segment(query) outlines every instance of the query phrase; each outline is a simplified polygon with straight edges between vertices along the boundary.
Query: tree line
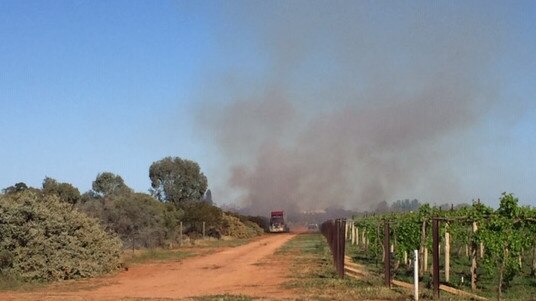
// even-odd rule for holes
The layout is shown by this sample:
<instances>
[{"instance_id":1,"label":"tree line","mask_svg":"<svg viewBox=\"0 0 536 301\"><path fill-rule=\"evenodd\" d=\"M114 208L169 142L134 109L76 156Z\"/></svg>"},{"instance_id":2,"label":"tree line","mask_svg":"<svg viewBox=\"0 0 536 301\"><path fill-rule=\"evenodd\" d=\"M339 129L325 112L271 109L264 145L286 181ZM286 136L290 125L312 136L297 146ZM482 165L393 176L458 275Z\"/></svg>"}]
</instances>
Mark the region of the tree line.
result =
<instances>
[{"instance_id":1,"label":"tree line","mask_svg":"<svg viewBox=\"0 0 536 301\"><path fill-rule=\"evenodd\" d=\"M24 280L52 280L88 277L107 272L117 267L121 248L175 247L181 237L185 241L200 238L204 229L207 236L219 237L229 235L242 238L251 237L262 233L264 219L239 215L224 211L213 204L207 179L196 162L176 157L166 157L151 164L149 171L151 186L149 193L136 192L128 187L121 176L110 172L100 172L92 183L92 189L84 193L72 185L46 176L40 188L30 187L21 182L2 189L0 196L0 234L2 238L0 245L0 277L8 275L19 277Z\"/></svg>"}]
</instances>

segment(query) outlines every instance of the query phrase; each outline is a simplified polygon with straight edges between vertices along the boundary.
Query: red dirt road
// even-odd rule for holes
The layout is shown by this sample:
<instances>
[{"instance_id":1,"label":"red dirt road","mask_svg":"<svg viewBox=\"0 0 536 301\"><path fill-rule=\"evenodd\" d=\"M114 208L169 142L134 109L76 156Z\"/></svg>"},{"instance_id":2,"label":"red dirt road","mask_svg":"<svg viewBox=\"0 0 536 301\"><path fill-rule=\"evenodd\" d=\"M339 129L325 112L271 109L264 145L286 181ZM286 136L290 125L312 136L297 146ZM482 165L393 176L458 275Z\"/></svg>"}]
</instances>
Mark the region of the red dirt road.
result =
<instances>
[{"instance_id":1,"label":"red dirt road","mask_svg":"<svg viewBox=\"0 0 536 301\"><path fill-rule=\"evenodd\" d=\"M29 293L0 293L0 300L119 300L125 298L164 298L179 299L197 296L202 296L220 294L240 294L271 299L289 298L293 296L292 292L281 287L288 273L288 265L284 262L278 261L272 254L281 246L292 238L296 234L279 234L277 235L268 235L245 245L233 248L229 248L209 255L188 258L178 262L170 262L138 265L114 276L84 281L84 285L77 289L79 282L75 282L72 288L64 285L60 285Z\"/></svg>"}]
</instances>

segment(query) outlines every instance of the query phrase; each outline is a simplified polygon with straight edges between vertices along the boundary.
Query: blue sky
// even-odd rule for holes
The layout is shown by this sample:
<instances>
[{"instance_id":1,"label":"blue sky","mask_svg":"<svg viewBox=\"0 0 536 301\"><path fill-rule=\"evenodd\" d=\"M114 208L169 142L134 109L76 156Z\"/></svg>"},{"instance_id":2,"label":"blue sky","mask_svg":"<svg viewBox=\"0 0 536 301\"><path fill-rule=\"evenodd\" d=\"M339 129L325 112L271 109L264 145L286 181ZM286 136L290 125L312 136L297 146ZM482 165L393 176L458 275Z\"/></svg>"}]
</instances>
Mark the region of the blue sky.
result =
<instances>
[{"instance_id":1,"label":"blue sky","mask_svg":"<svg viewBox=\"0 0 536 301\"><path fill-rule=\"evenodd\" d=\"M199 146L195 145L192 123L189 119L190 99L213 43L203 21L208 15L202 17L182 11L180 6L172 2L153 3L137 1L55 1L51 2L27 1L1 1L0 6L0 35L3 41L0 47L0 62L2 77L0 84L0 108L4 113L1 120L2 144L0 151L2 171L0 181L3 188L13 182L22 181L38 187L45 175L72 183L84 191L88 189L98 172L109 170L118 173L136 190L146 191L149 187L148 168L151 163L167 155L177 155L199 160Z\"/></svg>"},{"instance_id":2,"label":"blue sky","mask_svg":"<svg viewBox=\"0 0 536 301\"><path fill-rule=\"evenodd\" d=\"M307 100L323 93L322 86L328 83L333 87L347 87L335 76L341 68L345 77L354 74L333 64L339 57L326 55L333 47L316 35L329 35L340 26L329 23L338 17L322 17L323 9L328 3L287 2L193 1L15 1L2 0L0 8L0 187L6 187L21 181L38 188L46 176L74 184L83 192L88 190L99 172L110 171L122 176L128 185L138 191L147 191L150 186L148 170L151 163L166 156L178 156L199 162L216 194L230 198L233 194L225 191L231 160L226 157L211 128L200 129L199 119L201 103L212 97L210 101L222 106L233 101L233 93L225 89L236 89L247 95L259 87L267 87L263 82L275 74L291 87L288 94L299 99L291 101L295 107L318 113L318 107L331 107L331 104ZM449 176L455 178L460 192L451 194L464 201L481 195L493 204L502 191L513 191L527 204L536 205L536 111L534 106L536 91L536 8L533 2L445 2L436 6L419 2L391 7L391 2L340 2L338 6L364 6L366 37L375 44L382 44L392 28L402 28L410 24L414 14L445 12L437 28L456 28L446 33L463 34L464 30L454 26L477 15L476 26L486 27L486 22L479 23L478 16L502 22L489 30L497 30L497 56L485 65L495 82L489 84L498 89L495 105L480 121L461 135L480 140L474 151L458 153L449 158ZM433 194L443 191L406 188L388 195L392 200L417 197L430 201L442 198ZM393 68L397 70L421 55L397 56L394 49L387 49L383 55L393 59ZM324 23L309 31L301 30L311 22L302 16L293 17L296 7L314 17L320 16ZM286 36L284 42L295 42L297 46L277 45L279 39L273 34ZM330 75L318 81L314 78L322 71ZM296 67L280 69L279 64L295 63ZM298 62L294 57L304 53L306 57ZM447 137L459 145L465 141ZM401 42L395 39L386 49ZM351 18L339 22L353 24ZM485 27L481 32L493 36ZM289 74L273 70L290 70Z\"/></svg>"}]
</instances>

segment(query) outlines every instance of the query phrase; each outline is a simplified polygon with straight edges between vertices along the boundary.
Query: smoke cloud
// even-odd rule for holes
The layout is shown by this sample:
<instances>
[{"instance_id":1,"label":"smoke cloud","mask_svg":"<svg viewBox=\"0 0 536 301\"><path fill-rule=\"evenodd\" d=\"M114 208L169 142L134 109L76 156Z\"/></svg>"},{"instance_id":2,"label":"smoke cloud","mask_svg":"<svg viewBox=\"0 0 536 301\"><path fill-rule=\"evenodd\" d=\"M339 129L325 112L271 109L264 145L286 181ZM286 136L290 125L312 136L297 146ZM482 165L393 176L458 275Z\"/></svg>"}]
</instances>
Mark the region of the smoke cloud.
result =
<instances>
[{"instance_id":1,"label":"smoke cloud","mask_svg":"<svg viewBox=\"0 0 536 301\"><path fill-rule=\"evenodd\" d=\"M372 1L344 2L260 2L253 5L248 1L237 7L228 7L222 22L220 53L230 59L233 65L220 74L222 80L208 81L200 110L207 139L217 147L227 179L220 182L220 196L226 191L233 191L237 201L253 213L264 214L274 209L297 210L312 210L338 205L353 209L368 210L380 201L434 195L440 200L452 201L465 196L453 170L451 158L456 152L470 152L475 142L471 133L482 125L489 113L500 101L494 62L505 51L501 47L503 38L508 35L508 26L504 23L497 7L473 9L467 6L425 2L414 6L402 3Z\"/></svg>"}]
</instances>

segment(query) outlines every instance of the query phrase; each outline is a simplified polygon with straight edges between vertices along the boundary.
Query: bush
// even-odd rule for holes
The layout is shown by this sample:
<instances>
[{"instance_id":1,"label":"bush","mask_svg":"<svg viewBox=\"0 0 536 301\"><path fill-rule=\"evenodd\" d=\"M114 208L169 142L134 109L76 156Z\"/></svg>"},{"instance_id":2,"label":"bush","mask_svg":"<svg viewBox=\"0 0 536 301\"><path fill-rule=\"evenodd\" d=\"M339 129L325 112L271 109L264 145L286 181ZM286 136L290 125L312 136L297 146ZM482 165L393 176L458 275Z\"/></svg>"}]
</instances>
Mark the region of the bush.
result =
<instances>
[{"instance_id":1,"label":"bush","mask_svg":"<svg viewBox=\"0 0 536 301\"><path fill-rule=\"evenodd\" d=\"M50 281L91 277L110 272L118 267L122 246L119 239L107 233L101 226L99 222L72 208L70 204L60 201L58 197L53 195L43 195L28 191L0 196L0 262L0 274L11 277L15 277L25 281Z\"/></svg>"},{"instance_id":2,"label":"bush","mask_svg":"<svg viewBox=\"0 0 536 301\"><path fill-rule=\"evenodd\" d=\"M93 217L99 218L106 227L117 234L123 240L125 247L137 247L152 248L162 246L175 240L176 221L181 216L181 212L174 208L158 201L147 194L126 192L126 193L113 195L108 197L101 197L87 200L79 209Z\"/></svg>"},{"instance_id":3,"label":"bush","mask_svg":"<svg viewBox=\"0 0 536 301\"><path fill-rule=\"evenodd\" d=\"M250 238L256 236L261 235L264 231L260 226L253 222L249 221L242 222L238 217L225 213L223 216L222 233L227 236L230 236L238 238Z\"/></svg>"},{"instance_id":4,"label":"bush","mask_svg":"<svg viewBox=\"0 0 536 301\"><path fill-rule=\"evenodd\" d=\"M219 208L215 206L209 204L205 202L192 202L185 206L184 207L185 214L183 220L185 224L187 234L194 237L197 236L202 232L202 223L205 222L206 229L213 228L220 228L222 223L223 215L223 211Z\"/></svg>"},{"instance_id":5,"label":"bush","mask_svg":"<svg viewBox=\"0 0 536 301\"><path fill-rule=\"evenodd\" d=\"M258 217L248 217L230 213L225 213L219 208L206 202L198 201L185 202L179 209L171 202L163 203L149 195L141 193L134 193L126 191L126 192L104 196L85 194L83 198L84 202L77 207L90 216L100 219L103 225L108 229L116 233L123 241L126 248L138 248L171 247L178 241L181 221L183 228L183 235L181 243L185 242L186 237L193 240L201 238L203 231L203 223L205 223L205 235L219 238L224 235L240 238L247 238L263 234L262 224L267 222Z\"/></svg>"},{"instance_id":6,"label":"bush","mask_svg":"<svg viewBox=\"0 0 536 301\"><path fill-rule=\"evenodd\" d=\"M269 219L265 217L261 216L246 216L247 220L256 224L262 229L266 232L268 232L269 224Z\"/></svg>"}]
</instances>

